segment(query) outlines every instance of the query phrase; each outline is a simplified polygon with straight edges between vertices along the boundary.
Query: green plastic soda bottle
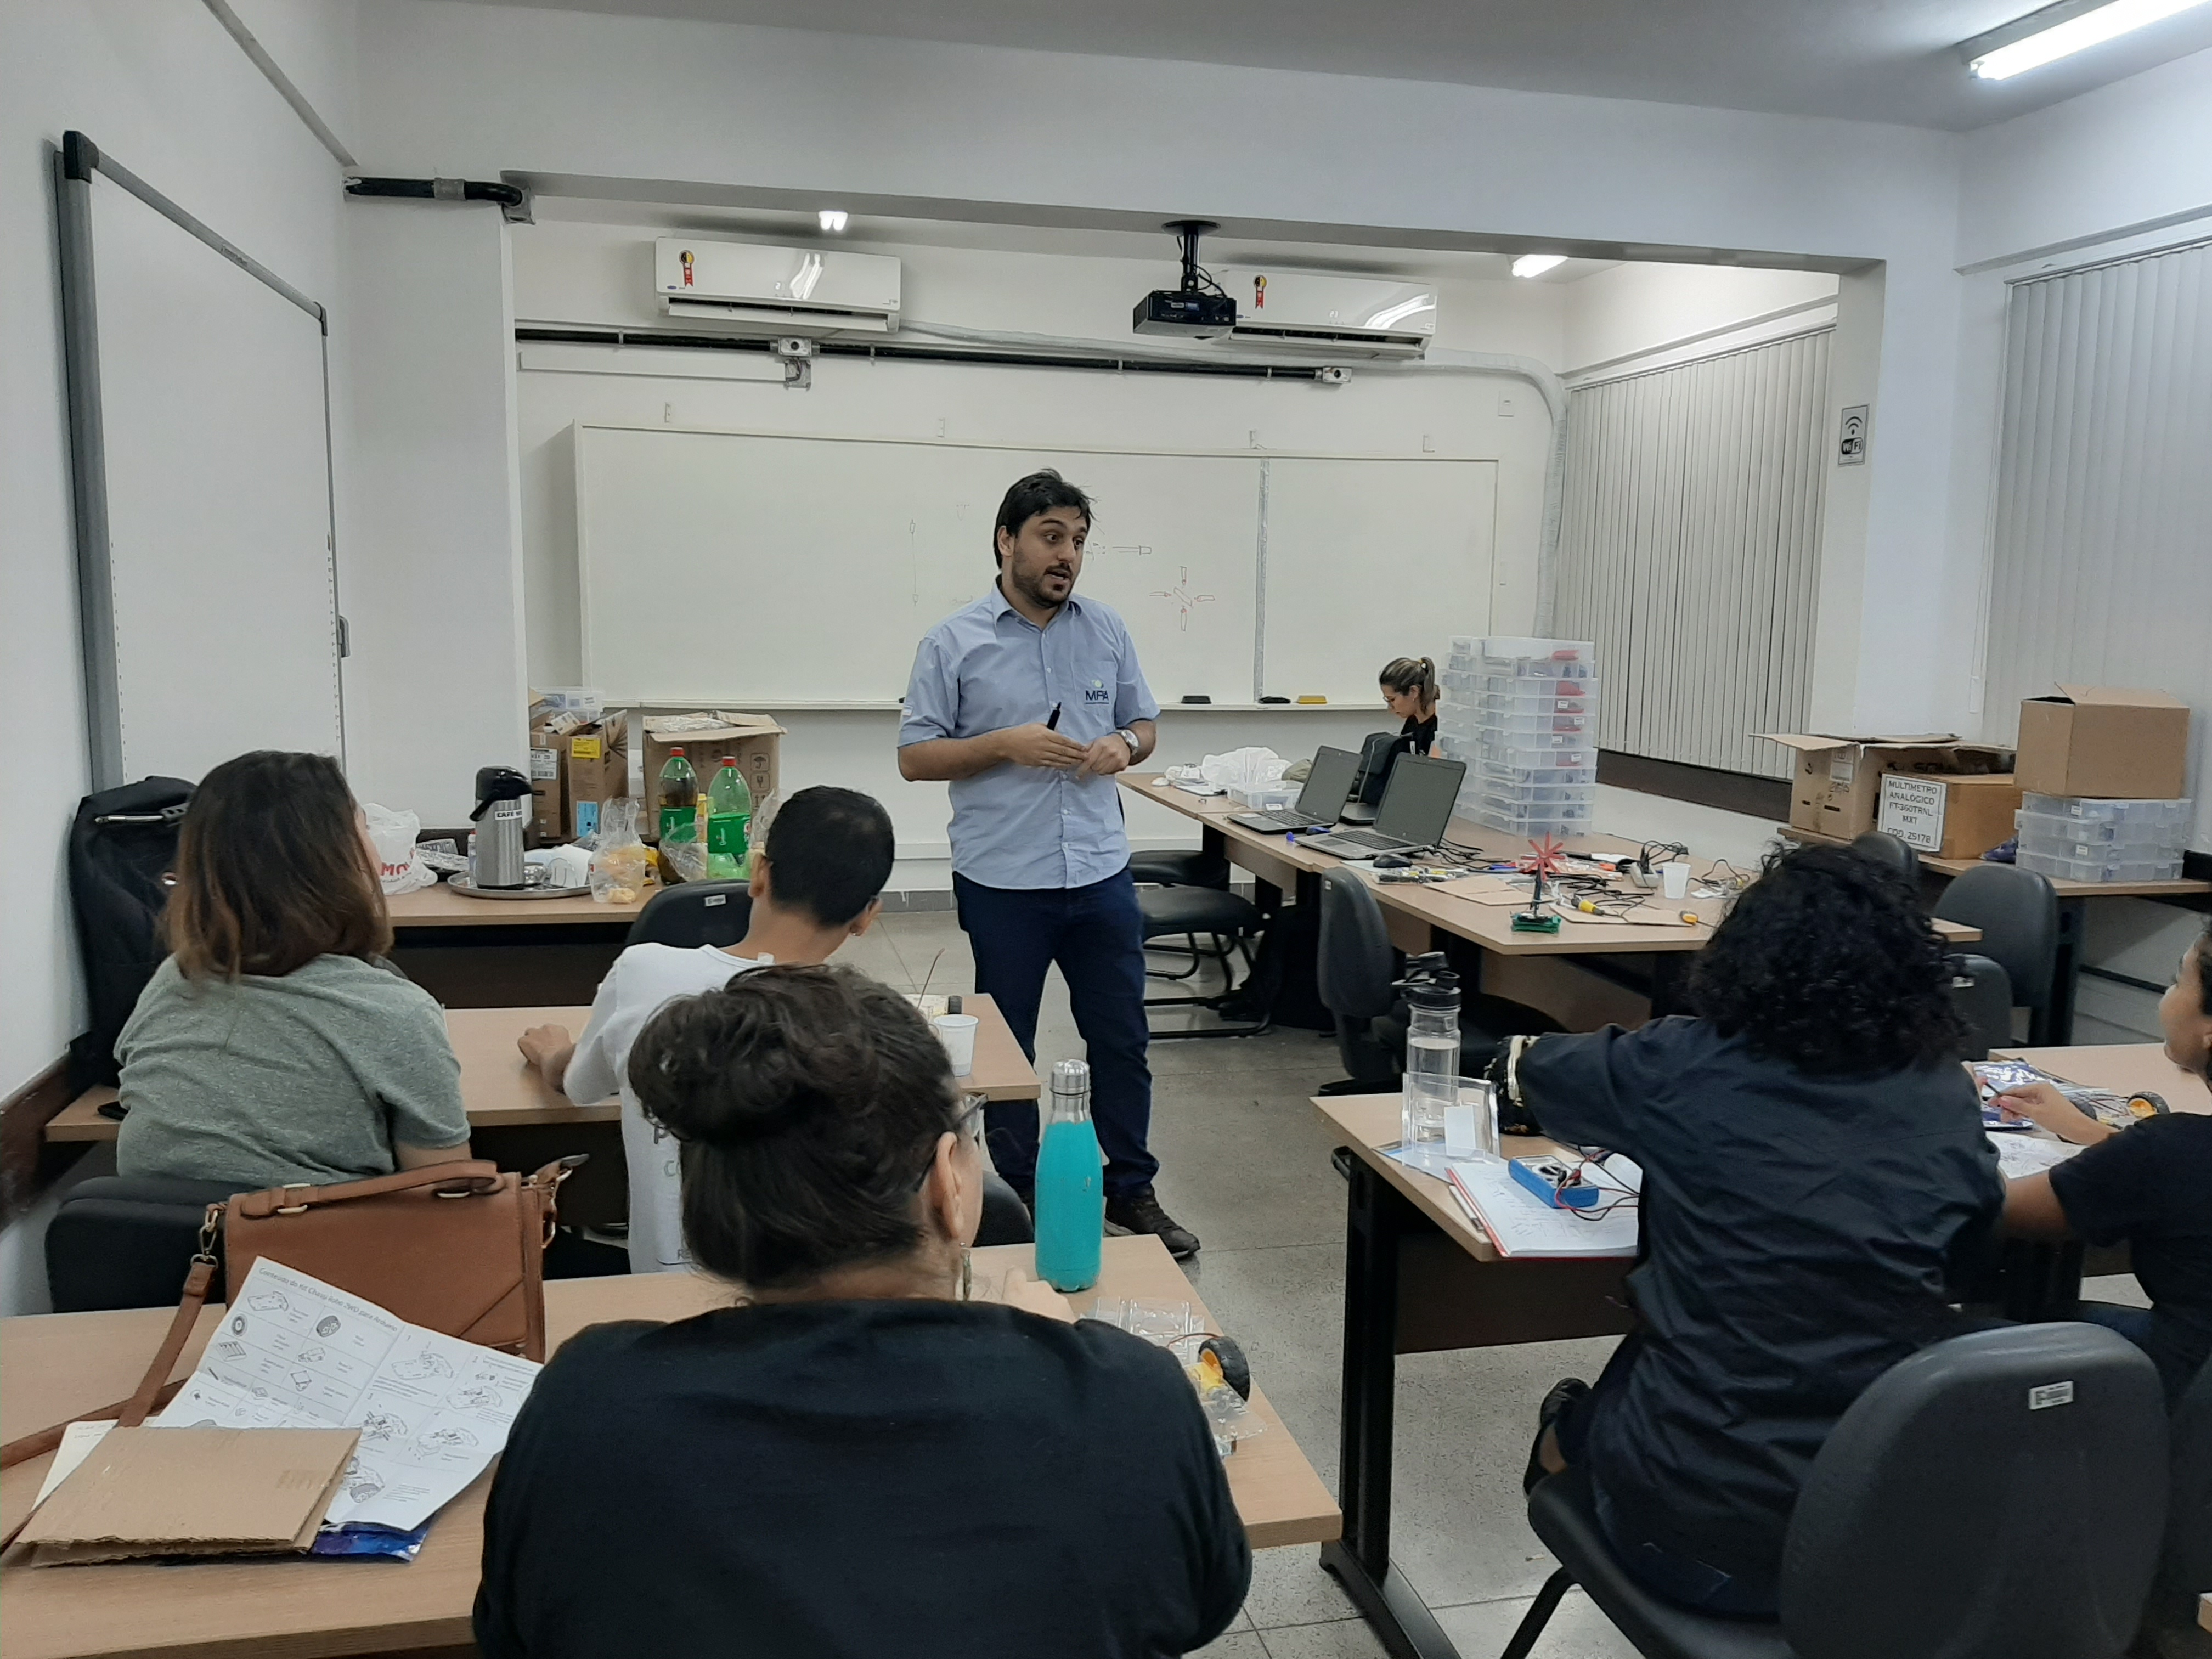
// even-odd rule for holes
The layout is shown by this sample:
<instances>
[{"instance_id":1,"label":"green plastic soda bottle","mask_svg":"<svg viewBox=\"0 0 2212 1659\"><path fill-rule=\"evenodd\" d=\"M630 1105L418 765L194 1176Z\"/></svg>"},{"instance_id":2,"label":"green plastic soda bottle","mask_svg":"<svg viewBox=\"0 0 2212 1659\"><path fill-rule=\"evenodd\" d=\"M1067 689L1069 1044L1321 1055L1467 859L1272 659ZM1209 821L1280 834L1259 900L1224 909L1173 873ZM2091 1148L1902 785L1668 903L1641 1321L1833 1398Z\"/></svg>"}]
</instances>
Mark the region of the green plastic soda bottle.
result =
<instances>
[{"instance_id":1,"label":"green plastic soda bottle","mask_svg":"<svg viewBox=\"0 0 2212 1659\"><path fill-rule=\"evenodd\" d=\"M681 746L672 747L659 779L659 839L664 843L693 842L697 838L697 783L696 775Z\"/></svg>"},{"instance_id":2,"label":"green plastic soda bottle","mask_svg":"<svg viewBox=\"0 0 2212 1659\"><path fill-rule=\"evenodd\" d=\"M753 797L735 758L725 756L708 790L707 811L708 877L711 879L734 879L750 875L749 827L754 807Z\"/></svg>"}]
</instances>

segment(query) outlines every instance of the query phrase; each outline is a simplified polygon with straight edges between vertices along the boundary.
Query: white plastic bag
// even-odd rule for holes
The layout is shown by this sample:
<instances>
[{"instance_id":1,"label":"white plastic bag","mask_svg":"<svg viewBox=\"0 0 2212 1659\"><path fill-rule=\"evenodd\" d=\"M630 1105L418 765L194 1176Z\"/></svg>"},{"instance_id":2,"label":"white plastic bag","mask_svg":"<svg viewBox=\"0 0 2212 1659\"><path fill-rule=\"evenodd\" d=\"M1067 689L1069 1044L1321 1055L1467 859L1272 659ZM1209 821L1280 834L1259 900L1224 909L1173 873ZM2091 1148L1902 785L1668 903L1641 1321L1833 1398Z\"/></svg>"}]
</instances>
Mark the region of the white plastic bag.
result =
<instances>
[{"instance_id":1,"label":"white plastic bag","mask_svg":"<svg viewBox=\"0 0 2212 1659\"><path fill-rule=\"evenodd\" d=\"M590 863L589 883L592 898L600 903L632 902L643 896L650 879L651 858L636 831L637 802L629 798L617 798L605 803Z\"/></svg>"},{"instance_id":2,"label":"white plastic bag","mask_svg":"<svg viewBox=\"0 0 2212 1659\"><path fill-rule=\"evenodd\" d=\"M373 803L366 803L363 809L370 836L376 849L381 887L386 896L402 895L434 884L439 877L424 861L415 846L422 827L418 815L411 811L396 812Z\"/></svg>"},{"instance_id":3,"label":"white plastic bag","mask_svg":"<svg viewBox=\"0 0 2212 1659\"><path fill-rule=\"evenodd\" d=\"M1206 783L1223 789L1237 788L1253 790L1280 782L1287 761L1271 748L1255 746L1204 757L1199 764L1199 774Z\"/></svg>"}]
</instances>

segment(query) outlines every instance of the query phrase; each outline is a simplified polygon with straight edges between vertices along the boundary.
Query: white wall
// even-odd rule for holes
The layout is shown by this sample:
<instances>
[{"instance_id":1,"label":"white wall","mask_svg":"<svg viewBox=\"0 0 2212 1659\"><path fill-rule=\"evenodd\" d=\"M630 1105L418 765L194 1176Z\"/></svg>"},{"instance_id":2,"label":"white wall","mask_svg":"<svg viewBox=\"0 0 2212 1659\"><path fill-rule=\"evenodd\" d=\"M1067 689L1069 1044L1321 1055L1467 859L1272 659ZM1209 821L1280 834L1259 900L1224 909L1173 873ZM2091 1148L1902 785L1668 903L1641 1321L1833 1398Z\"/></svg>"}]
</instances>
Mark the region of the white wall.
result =
<instances>
[{"instance_id":1,"label":"white wall","mask_svg":"<svg viewBox=\"0 0 2212 1659\"><path fill-rule=\"evenodd\" d=\"M459 824L472 806L474 772L484 765L527 766L522 568L507 228L495 205L357 199L347 203L344 226L354 317L363 347L354 365L356 511L340 558L341 600L352 638L346 680L349 775L362 798L418 811L426 824Z\"/></svg>"},{"instance_id":2,"label":"white wall","mask_svg":"<svg viewBox=\"0 0 2212 1659\"><path fill-rule=\"evenodd\" d=\"M0 839L12 900L0 910L0 1094L15 1089L58 1058L82 1019L63 857L66 824L87 786L68 446L49 149L71 127L334 310L340 284L338 165L202 5L76 0L66 5L8 5L0 20L0 495L9 514L4 556L0 557L0 696L28 743L17 745ZM336 81L349 81L354 15L350 3L263 0L254 10L307 43ZM13 1237L0 1250L0 1314L34 1309L44 1297L34 1252ZM333 315L335 349L345 320ZM347 477L341 441L337 477Z\"/></svg>"},{"instance_id":3,"label":"white wall","mask_svg":"<svg viewBox=\"0 0 2212 1659\"><path fill-rule=\"evenodd\" d=\"M1752 343L1764 332L1794 331L1832 319L1838 279L1831 273L1667 263L1626 263L1566 284L1561 373L1571 378L1641 370Z\"/></svg>"},{"instance_id":4,"label":"white wall","mask_svg":"<svg viewBox=\"0 0 2212 1659\"><path fill-rule=\"evenodd\" d=\"M1883 626L1861 630L1849 677L1853 717L1875 726L1946 724L1964 700L1966 676L1948 644L1967 620L1937 602L1899 608L1897 592L1925 592L1952 556L1943 541L1957 305L1949 262L1954 237L1955 137L1905 129L1438 85L902 42L727 26L392 0L365 13L362 60L368 155L381 170L487 175L499 168L634 181L639 199L726 201L732 190L786 189L794 205L831 201L936 216L1109 218L1133 226L1194 210L1277 236L1299 225L1378 228L1363 240L1401 245L1401 231L1607 238L1651 258L1686 245L1887 261L1879 348L1884 445L1869 480L1863 571L1854 599L1882 611ZM1191 155L1219 157L1218 170L1194 183Z\"/></svg>"}]
</instances>

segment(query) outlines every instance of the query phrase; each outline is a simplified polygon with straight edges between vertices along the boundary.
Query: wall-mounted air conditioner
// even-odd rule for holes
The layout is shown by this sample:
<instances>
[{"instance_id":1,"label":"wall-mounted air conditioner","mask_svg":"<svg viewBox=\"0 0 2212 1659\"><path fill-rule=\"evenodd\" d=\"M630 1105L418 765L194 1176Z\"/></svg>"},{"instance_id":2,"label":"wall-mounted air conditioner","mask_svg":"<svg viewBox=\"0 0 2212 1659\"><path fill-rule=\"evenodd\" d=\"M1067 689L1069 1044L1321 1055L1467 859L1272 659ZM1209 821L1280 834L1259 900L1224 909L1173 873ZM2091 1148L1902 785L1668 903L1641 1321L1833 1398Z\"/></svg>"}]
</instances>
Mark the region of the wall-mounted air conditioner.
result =
<instances>
[{"instance_id":1,"label":"wall-mounted air conditioner","mask_svg":"<svg viewBox=\"0 0 2212 1659\"><path fill-rule=\"evenodd\" d=\"M1237 324L1225 338L1249 346L1267 345L1327 350L1334 355L1377 357L1419 357L1435 335L1437 294L1434 287L1379 278L1322 274L1294 268L1224 267L1214 274L1237 305Z\"/></svg>"},{"instance_id":2,"label":"wall-mounted air conditioner","mask_svg":"<svg viewBox=\"0 0 2212 1659\"><path fill-rule=\"evenodd\" d=\"M886 333L896 328L900 307L901 261L891 257L671 237L655 241L655 283L663 312L672 319L757 333L815 335L846 331Z\"/></svg>"}]
</instances>

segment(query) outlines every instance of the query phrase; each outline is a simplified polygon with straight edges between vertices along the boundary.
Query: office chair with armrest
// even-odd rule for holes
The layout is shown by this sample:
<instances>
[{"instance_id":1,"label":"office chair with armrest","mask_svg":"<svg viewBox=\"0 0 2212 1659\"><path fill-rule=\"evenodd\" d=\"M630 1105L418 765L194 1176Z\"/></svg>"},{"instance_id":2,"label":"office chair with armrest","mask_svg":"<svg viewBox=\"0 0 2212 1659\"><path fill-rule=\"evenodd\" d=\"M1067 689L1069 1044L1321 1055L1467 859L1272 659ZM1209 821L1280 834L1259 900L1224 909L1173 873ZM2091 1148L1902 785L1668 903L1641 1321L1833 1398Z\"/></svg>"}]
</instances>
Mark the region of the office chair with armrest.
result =
<instances>
[{"instance_id":1,"label":"office chair with armrest","mask_svg":"<svg viewBox=\"0 0 2212 1659\"><path fill-rule=\"evenodd\" d=\"M1917 888L1920 873L1919 856L1916 849L1897 836L1881 830L1870 830L1857 836L1850 843L1851 849L1896 872Z\"/></svg>"},{"instance_id":2,"label":"office chair with armrest","mask_svg":"<svg viewBox=\"0 0 2212 1659\"><path fill-rule=\"evenodd\" d=\"M1951 881L1931 908L1935 917L1974 927L1983 933L1974 952L2001 965L2008 978L2014 1005L2029 1010L2028 1044L2040 1046L2054 1042L2051 1029L2059 942L2059 923L2056 892L2047 877L2009 865L1983 863Z\"/></svg>"},{"instance_id":3,"label":"office chair with armrest","mask_svg":"<svg viewBox=\"0 0 2212 1659\"><path fill-rule=\"evenodd\" d=\"M1141 889L1138 893L1141 937L1146 949L1156 949L1156 939L1182 937L1192 966L1178 975L1147 969L1150 977L1189 979L1209 957L1219 963L1227 979L1232 950L1243 958L1248 979L1254 966L1246 941L1260 929L1261 917L1256 905L1229 890L1204 885ZM1267 1030L1268 1020L1199 1029L1152 1031L1153 1040L1253 1036ZM1217 1006L1233 993L1227 987L1217 995L1146 998L1146 1007L1189 1006ZM1200 933L1211 937L1213 949L1202 951L1198 941Z\"/></svg>"},{"instance_id":4,"label":"office chair with armrest","mask_svg":"<svg viewBox=\"0 0 2212 1659\"><path fill-rule=\"evenodd\" d=\"M657 891L634 920L624 939L624 946L653 942L687 949L708 945L725 948L737 945L748 932L751 902L745 880L689 882Z\"/></svg>"},{"instance_id":5,"label":"office chair with armrest","mask_svg":"<svg viewBox=\"0 0 2212 1659\"><path fill-rule=\"evenodd\" d=\"M2132 1639L2150 1583L2167 1502L2167 1426L2157 1374L2145 1354L2112 1332L2087 1324L2059 1323L1980 1330L1933 1345L1891 1368L1847 1409L1815 1459L1787 1529L1778 1621L1712 1617L1656 1597L1625 1571L1598 1522L1586 1468L1547 1478L1529 1496L1529 1523L1563 1565L1542 1589L1504 1656L1525 1659L1565 1589L1577 1583L1646 1659L2117 1659Z\"/></svg>"},{"instance_id":6,"label":"office chair with armrest","mask_svg":"<svg viewBox=\"0 0 2212 1659\"><path fill-rule=\"evenodd\" d=\"M2010 979L2003 967L1988 957L1970 952L1948 956L1950 1001L1966 1030L1966 1042L1960 1058L1972 1060L1985 1060L1992 1049L2011 1046L2014 999Z\"/></svg>"},{"instance_id":7,"label":"office chair with armrest","mask_svg":"<svg viewBox=\"0 0 2212 1659\"><path fill-rule=\"evenodd\" d=\"M2171 1419L2171 1484L2165 1540L2144 1617L2143 1635L2160 1659L2212 1659L2212 1633L2199 1622L2198 1596L2212 1591L2212 1361L2208 1361L2176 1404Z\"/></svg>"},{"instance_id":8,"label":"office chair with armrest","mask_svg":"<svg viewBox=\"0 0 2212 1659\"><path fill-rule=\"evenodd\" d=\"M231 1183L101 1176L81 1181L64 1194L46 1231L46 1269L53 1311L73 1312L174 1305L179 1297L191 1259L198 1249L207 1205L228 1200L238 1189ZM220 1275L209 1299L223 1299Z\"/></svg>"},{"instance_id":9,"label":"office chair with armrest","mask_svg":"<svg viewBox=\"0 0 2212 1659\"><path fill-rule=\"evenodd\" d=\"M1133 853L1129 868L1134 882L1166 886L1200 886L1225 890L1231 886L1231 866L1224 853L1199 849L1160 849Z\"/></svg>"}]
</instances>

